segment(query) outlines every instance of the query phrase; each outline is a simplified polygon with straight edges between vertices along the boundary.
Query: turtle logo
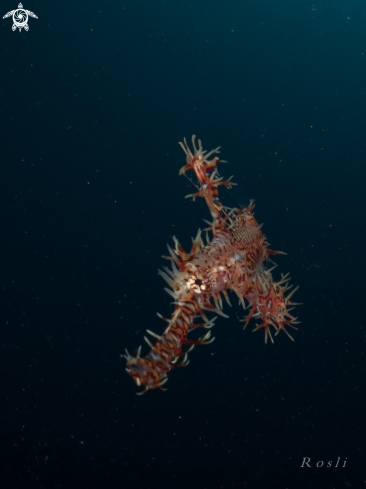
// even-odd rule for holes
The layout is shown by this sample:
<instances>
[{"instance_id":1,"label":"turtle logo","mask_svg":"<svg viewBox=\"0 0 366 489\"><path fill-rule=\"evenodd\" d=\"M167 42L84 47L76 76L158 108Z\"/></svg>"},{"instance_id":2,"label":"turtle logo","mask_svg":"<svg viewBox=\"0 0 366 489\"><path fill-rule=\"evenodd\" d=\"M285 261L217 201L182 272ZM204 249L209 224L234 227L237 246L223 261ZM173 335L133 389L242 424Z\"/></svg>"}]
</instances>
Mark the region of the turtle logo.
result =
<instances>
[{"instance_id":1,"label":"turtle logo","mask_svg":"<svg viewBox=\"0 0 366 489\"><path fill-rule=\"evenodd\" d=\"M7 18L11 16L13 17L13 21L12 30L15 31L18 27L20 32L23 27L27 32L29 30L28 21L28 16L38 19L38 18L33 12L23 9L23 5L19 2L18 9L8 12L4 17L3 15L3 19Z\"/></svg>"}]
</instances>

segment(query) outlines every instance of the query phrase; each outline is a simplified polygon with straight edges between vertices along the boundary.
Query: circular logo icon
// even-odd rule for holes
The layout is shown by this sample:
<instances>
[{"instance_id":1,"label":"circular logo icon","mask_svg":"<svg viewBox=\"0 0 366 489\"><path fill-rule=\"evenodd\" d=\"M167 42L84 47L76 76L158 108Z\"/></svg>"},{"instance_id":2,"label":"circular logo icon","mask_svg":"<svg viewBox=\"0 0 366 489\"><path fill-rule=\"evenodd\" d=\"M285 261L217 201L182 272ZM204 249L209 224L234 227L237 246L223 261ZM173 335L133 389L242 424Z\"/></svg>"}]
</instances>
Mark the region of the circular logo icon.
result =
<instances>
[{"instance_id":1,"label":"circular logo icon","mask_svg":"<svg viewBox=\"0 0 366 489\"><path fill-rule=\"evenodd\" d=\"M25 10L21 9L18 9L14 11L13 15L13 19L14 25L20 29L24 27L27 23L28 19L28 14Z\"/></svg>"}]
</instances>

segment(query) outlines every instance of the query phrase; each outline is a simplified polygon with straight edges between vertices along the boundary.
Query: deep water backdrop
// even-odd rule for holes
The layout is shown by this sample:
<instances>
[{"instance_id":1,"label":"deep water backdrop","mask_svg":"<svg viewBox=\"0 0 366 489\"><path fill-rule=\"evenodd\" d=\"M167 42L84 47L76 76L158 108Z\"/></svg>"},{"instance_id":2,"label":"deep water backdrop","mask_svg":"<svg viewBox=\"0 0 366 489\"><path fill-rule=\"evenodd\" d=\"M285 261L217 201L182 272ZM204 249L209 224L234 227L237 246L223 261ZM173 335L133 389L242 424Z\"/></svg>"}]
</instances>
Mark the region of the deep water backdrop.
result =
<instances>
[{"instance_id":1,"label":"deep water backdrop","mask_svg":"<svg viewBox=\"0 0 366 489\"><path fill-rule=\"evenodd\" d=\"M24 7L38 15L28 19L29 30L12 30L13 19L1 17L16 8L18 0L1 1L0 128L0 364L1 370L0 487L4 489L97 488L183 488L187 489L274 488L365 488L366 328L365 316L366 6L365 1L315 0L157 0L79 0L25 0ZM265 346L262 332L252 333L254 322L244 332L240 320L247 314L237 306L224 308L230 319L219 318L214 329L215 343L192 351L189 367L170 372L167 392L155 391L137 398L137 388L125 371L124 348L135 354L148 328L160 334L165 326L155 312L168 316L173 307L157 271L176 235L185 247L210 215L203 200L183 199L195 189L179 172L186 159L177 142L196 133L207 150L221 145L221 157L229 162L219 170L239 185L232 190L221 189L222 200L228 206L246 206L251 197L256 201L255 215L273 248L288 253L275 258L279 266L273 275L290 272L294 286L298 285L296 314L301 322L292 342L282 333ZM310 466L301 467L304 457L310 457Z\"/></svg>"}]
</instances>

